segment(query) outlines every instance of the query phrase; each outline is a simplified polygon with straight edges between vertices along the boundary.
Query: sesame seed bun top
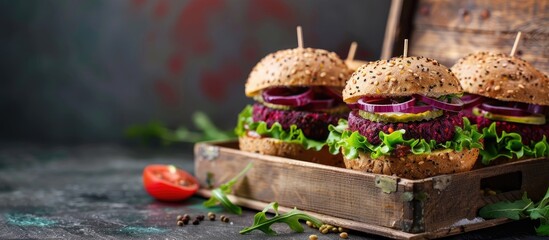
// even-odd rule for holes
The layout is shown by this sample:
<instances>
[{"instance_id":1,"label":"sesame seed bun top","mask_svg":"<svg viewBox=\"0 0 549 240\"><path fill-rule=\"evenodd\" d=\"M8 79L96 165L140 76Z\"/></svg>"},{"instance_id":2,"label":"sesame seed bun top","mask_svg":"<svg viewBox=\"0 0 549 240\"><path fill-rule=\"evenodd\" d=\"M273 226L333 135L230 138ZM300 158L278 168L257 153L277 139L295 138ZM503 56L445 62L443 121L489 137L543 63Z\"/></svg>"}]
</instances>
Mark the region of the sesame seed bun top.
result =
<instances>
[{"instance_id":1,"label":"sesame seed bun top","mask_svg":"<svg viewBox=\"0 0 549 240\"><path fill-rule=\"evenodd\" d=\"M260 93L261 90L271 87L278 86L324 86L343 87L351 72L342 60L338 57L336 53L320 49L306 48L294 48L296 49L281 50L270 54L265 57L254 67L249 76L245 88L245 92L248 97L252 97Z\"/></svg>"},{"instance_id":2,"label":"sesame seed bun top","mask_svg":"<svg viewBox=\"0 0 549 240\"><path fill-rule=\"evenodd\" d=\"M456 74L465 92L479 95L504 101L511 101L542 105L549 105L549 82L548 77L527 62L520 58L501 53L479 52L471 54L461 59L452 67L452 71Z\"/></svg>"},{"instance_id":3,"label":"sesame seed bun top","mask_svg":"<svg viewBox=\"0 0 549 240\"><path fill-rule=\"evenodd\" d=\"M387 60L380 60L366 64L361 67L354 72L348 81L343 91L343 100L348 103L353 103L363 97L388 97L409 96L415 94L419 94L431 97L438 97L443 95L461 93L462 89L457 79L450 70L433 59L422 57L398 57Z\"/></svg>"}]
</instances>

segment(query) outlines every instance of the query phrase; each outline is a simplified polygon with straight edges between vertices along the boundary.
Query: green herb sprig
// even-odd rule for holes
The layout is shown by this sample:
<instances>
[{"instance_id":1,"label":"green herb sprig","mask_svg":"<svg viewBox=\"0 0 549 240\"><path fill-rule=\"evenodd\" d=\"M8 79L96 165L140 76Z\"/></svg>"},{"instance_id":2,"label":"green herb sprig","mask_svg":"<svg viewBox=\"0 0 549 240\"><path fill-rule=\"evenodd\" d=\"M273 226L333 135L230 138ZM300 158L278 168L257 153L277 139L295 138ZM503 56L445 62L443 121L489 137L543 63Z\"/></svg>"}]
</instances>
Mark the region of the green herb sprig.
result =
<instances>
[{"instance_id":1,"label":"green herb sprig","mask_svg":"<svg viewBox=\"0 0 549 240\"><path fill-rule=\"evenodd\" d=\"M521 200L513 201L514 202L506 201L499 202L487 205L480 209L479 215L484 218L508 218L514 220L529 218L533 220L540 220L540 226L536 228L536 233L541 236L549 236L549 187L547 192L542 200L537 204L527 197L525 192Z\"/></svg>"},{"instance_id":2,"label":"green herb sprig","mask_svg":"<svg viewBox=\"0 0 549 240\"><path fill-rule=\"evenodd\" d=\"M312 222L316 227L320 227L323 223L319 220L300 211L295 208L287 213L281 214L278 213L278 202L271 202L262 212L258 212L254 217L254 221L252 225L241 230L239 234L245 234L250 232L254 230L259 230L269 235L275 235L277 234L271 227L272 224L277 223L286 223L293 231L298 232L302 232L305 230L299 220L304 220ZM269 219L266 217L266 213L269 209L273 209L275 213L275 216Z\"/></svg>"},{"instance_id":3,"label":"green herb sprig","mask_svg":"<svg viewBox=\"0 0 549 240\"><path fill-rule=\"evenodd\" d=\"M240 215L242 214L242 209L238 206L233 203L228 199L227 194L231 194L233 185L252 168L253 164L249 163L239 174L226 183L221 185L217 188L216 188L211 191L212 195L208 200L203 203L203 206L210 208L215 206L220 203L223 207L233 213Z\"/></svg>"},{"instance_id":4,"label":"green herb sprig","mask_svg":"<svg viewBox=\"0 0 549 240\"><path fill-rule=\"evenodd\" d=\"M195 128L199 131L192 131L188 128L184 126L181 126L174 130L169 128L159 121L154 121L144 124L139 124L133 125L127 128L125 134L127 138L138 140L142 143L148 145L158 143L165 145L170 145L176 143L191 143L203 141L218 140L226 140L235 139L236 137L232 131L224 131L215 126L215 125L205 113L199 111L192 114L192 118Z\"/></svg>"}]
</instances>

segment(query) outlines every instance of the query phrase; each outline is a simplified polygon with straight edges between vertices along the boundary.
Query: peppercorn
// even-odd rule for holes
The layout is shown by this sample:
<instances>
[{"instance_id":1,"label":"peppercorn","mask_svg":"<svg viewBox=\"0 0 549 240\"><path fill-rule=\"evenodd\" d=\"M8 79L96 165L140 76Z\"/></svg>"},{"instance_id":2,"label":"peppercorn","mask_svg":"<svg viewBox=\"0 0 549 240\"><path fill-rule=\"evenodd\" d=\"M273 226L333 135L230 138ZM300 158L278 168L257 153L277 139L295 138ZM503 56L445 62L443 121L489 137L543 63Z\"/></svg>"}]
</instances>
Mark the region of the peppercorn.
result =
<instances>
[{"instance_id":1,"label":"peppercorn","mask_svg":"<svg viewBox=\"0 0 549 240\"><path fill-rule=\"evenodd\" d=\"M188 218L183 218L182 222L185 226L186 225L188 224L190 219Z\"/></svg>"},{"instance_id":2,"label":"peppercorn","mask_svg":"<svg viewBox=\"0 0 549 240\"><path fill-rule=\"evenodd\" d=\"M348 233L344 232L341 232L339 236L341 237L339 238L347 239L348 237Z\"/></svg>"},{"instance_id":3,"label":"peppercorn","mask_svg":"<svg viewBox=\"0 0 549 240\"><path fill-rule=\"evenodd\" d=\"M205 215L200 215L196 216L196 219L200 221L203 221L205 217L203 216Z\"/></svg>"},{"instance_id":4,"label":"peppercorn","mask_svg":"<svg viewBox=\"0 0 549 240\"><path fill-rule=\"evenodd\" d=\"M181 220L177 221L177 225L179 226L183 226L184 225L183 221L179 221Z\"/></svg>"},{"instance_id":5,"label":"peppercorn","mask_svg":"<svg viewBox=\"0 0 549 240\"><path fill-rule=\"evenodd\" d=\"M198 225L200 222L200 220L196 219L191 223L194 225Z\"/></svg>"},{"instance_id":6,"label":"peppercorn","mask_svg":"<svg viewBox=\"0 0 549 240\"><path fill-rule=\"evenodd\" d=\"M183 219L188 219L189 221L191 217L189 216L191 215L185 214L183 215Z\"/></svg>"},{"instance_id":7,"label":"peppercorn","mask_svg":"<svg viewBox=\"0 0 549 240\"><path fill-rule=\"evenodd\" d=\"M210 212L209 211L208 216L209 220L214 221L215 221L216 215L214 213Z\"/></svg>"},{"instance_id":8,"label":"peppercorn","mask_svg":"<svg viewBox=\"0 0 549 240\"><path fill-rule=\"evenodd\" d=\"M178 215L176 219L178 220L176 221L182 221L183 220L183 216L182 215Z\"/></svg>"},{"instance_id":9,"label":"peppercorn","mask_svg":"<svg viewBox=\"0 0 549 240\"><path fill-rule=\"evenodd\" d=\"M318 240L318 236L313 234L314 235L310 235L309 237L309 240Z\"/></svg>"},{"instance_id":10,"label":"peppercorn","mask_svg":"<svg viewBox=\"0 0 549 240\"><path fill-rule=\"evenodd\" d=\"M224 215L221 215L220 220L223 222L228 223L229 222L229 218Z\"/></svg>"}]
</instances>

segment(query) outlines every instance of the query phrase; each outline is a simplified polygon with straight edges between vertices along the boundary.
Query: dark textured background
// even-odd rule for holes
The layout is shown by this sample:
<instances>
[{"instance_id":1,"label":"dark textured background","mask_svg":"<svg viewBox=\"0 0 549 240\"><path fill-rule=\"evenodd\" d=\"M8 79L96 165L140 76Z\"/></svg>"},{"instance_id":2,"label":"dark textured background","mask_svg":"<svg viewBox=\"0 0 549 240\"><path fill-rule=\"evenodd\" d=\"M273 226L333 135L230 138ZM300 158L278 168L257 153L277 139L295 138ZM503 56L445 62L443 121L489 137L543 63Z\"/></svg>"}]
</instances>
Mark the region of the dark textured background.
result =
<instances>
[{"instance_id":1,"label":"dark textured background","mask_svg":"<svg viewBox=\"0 0 549 240\"><path fill-rule=\"evenodd\" d=\"M249 100L244 96L243 85L250 70L262 57L271 52L296 46L295 26L301 24L304 31L305 46L332 50L345 57L351 41L359 42L357 59L379 59L390 0L349 0L344 2L333 0L259 0L200 0L178 1L161 0L79 1L0 1L0 70L1 76L0 99L0 141L51 142L55 143L114 142L124 140L123 130L131 124L159 120L173 127L180 125L191 125L190 114L198 110L204 111L223 129L231 129L236 121L236 115Z\"/></svg>"}]
</instances>

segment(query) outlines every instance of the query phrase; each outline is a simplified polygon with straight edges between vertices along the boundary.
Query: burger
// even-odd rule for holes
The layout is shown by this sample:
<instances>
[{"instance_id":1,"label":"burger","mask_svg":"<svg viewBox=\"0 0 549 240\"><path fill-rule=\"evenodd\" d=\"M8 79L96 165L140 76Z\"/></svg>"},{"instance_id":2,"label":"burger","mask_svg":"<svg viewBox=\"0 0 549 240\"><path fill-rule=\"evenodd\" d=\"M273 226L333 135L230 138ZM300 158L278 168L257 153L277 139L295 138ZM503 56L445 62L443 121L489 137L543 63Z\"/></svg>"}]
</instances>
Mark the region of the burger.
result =
<instances>
[{"instance_id":1,"label":"burger","mask_svg":"<svg viewBox=\"0 0 549 240\"><path fill-rule=\"evenodd\" d=\"M339 119L347 117L349 109L341 98L341 92L351 72L337 54L322 49L304 48L296 48L274 52L264 57L252 70L245 85L245 94L254 99L256 103L245 107L238 117L238 122L235 132L239 138L239 146L241 150L245 151L309 161L338 166L342 166L341 156L331 156L325 146L325 141L329 133L327 128L331 124L337 124Z\"/></svg>"},{"instance_id":2,"label":"burger","mask_svg":"<svg viewBox=\"0 0 549 240\"><path fill-rule=\"evenodd\" d=\"M471 121L476 123L484 136L484 149L479 152L482 157L482 163L486 165L494 162L504 162L524 158L530 158L549 157L549 145L547 141L549 134L549 125L547 121L549 106L549 81L547 76L522 59L501 53L480 52L469 55L459 60L452 68L467 95L463 97L467 104L468 116Z\"/></svg>"},{"instance_id":3,"label":"burger","mask_svg":"<svg viewBox=\"0 0 549 240\"><path fill-rule=\"evenodd\" d=\"M326 143L333 154L343 152L345 167L352 169L413 179L419 179L444 174L467 171L473 168L481 147L481 135L469 121L461 115L462 103L460 99L462 89L457 79L450 70L433 59L422 57L400 57L368 63L355 71L347 82L342 95L343 99L352 109L347 120L340 120L337 126L329 126L330 134Z\"/></svg>"}]
</instances>

